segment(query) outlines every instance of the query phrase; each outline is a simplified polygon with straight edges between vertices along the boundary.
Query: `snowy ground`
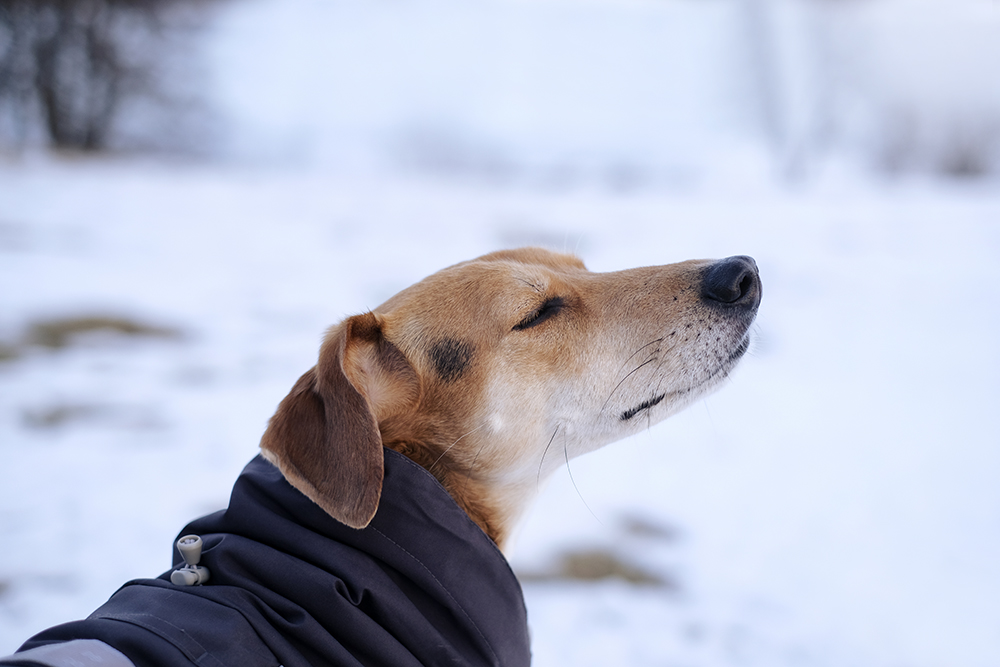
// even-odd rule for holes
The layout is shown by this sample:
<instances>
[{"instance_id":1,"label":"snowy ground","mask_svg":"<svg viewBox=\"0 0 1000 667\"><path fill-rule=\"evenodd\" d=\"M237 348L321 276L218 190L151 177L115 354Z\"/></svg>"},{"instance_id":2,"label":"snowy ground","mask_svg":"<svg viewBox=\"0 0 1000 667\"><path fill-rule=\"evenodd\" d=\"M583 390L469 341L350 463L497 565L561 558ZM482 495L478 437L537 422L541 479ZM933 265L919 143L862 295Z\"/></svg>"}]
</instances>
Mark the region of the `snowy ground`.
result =
<instances>
[{"instance_id":1,"label":"snowy ground","mask_svg":"<svg viewBox=\"0 0 1000 667\"><path fill-rule=\"evenodd\" d=\"M254 453L266 420L300 373L313 364L322 330L334 321L367 308L440 267L502 247L535 244L576 252L596 271L704 257L752 254L760 266L765 289L754 350L720 392L648 432L572 462L545 490L519 533L512 562L524 574L536 666L688 666L991 667L1000 664L1000 351L1000 306L992 293L1000 254L1000 192L995 181L951 181L912 176L886 181L843 166L790 186L772 183L765 152L750 141L715 144L709 158L694 159L690 142L670 136L644 154L635 148L651 121L640 117L624 137L606 134L579 155L567 153L571 130L533 154L515 141L559 124L556 116L530 130L510 108L490 135L482 114L442 101L495 145L409 129L410 172L369 161L354 170L325 147L339 135L320 131L315 111L294 137L276 123L308 85L239 116L263 138L230 161L205 164L29 155L0 162L0 482L0 656L43 627L87 615L129 578L156 575L168 568L172 538L189 519L225 505L233 479ZM605 552L660 583L546 577L565 554ZM149 326L144 335L91 332L45 346L38 323L93 316L122 318ZM242 30L269 16L292 37L305 30L302 18L257 1ZM582 25L634 26L652 19L594 3ZM740 121L712 119L692 135L748 136ZM709 52L712 21L727 22L717 3L691 39ZM578 120L582 128L602 126L620 110L608 105ZM251 106L246 80L222 96L237 108ZM564 8L533 24L538 44ZM377 107L343 112L338 131ZM469 11L465 25L486 25L497 17ZM584 85L558 99L595 100ZM683 126L699 116L697 104L673 120ZM299 55L307 61L317 42L303 39ZM468 105L493 109L493 102L472 96ZM339 4L342 34L352 13ZM389 30L378 47L398 43Z\"/></svg>"},{"instance_id":2,"label":"snowy ground","mask_svg":"<svg viewBox=\"0 0 1000 667\"><path fill-rule=\"evenodd\" d=\"M168 566L171 539L188 518L223 505L233 478L254 452L263 424L299 373L311 365L325 325L368 306L441 266L502 246L541 242L579 252L595 270L744 252L757 257L765 284L756 349L726 389L648 433L573 462L573 480L561 473L545 493L519 536L514 565L539 572L566 549L605 548L677 585L656 588L618 582L527 584L537 665L623 665L992 665L1000 658L996 621L1000 616L1000 518L997 333L999 309L991 294L1000 242L1000 195L993 191L916 184L877 188L846 184L802 191L613 195L591 191L559 195L395 179L349 180L334 175L45 160L1 168L3 328L13 343L30 322L71 315L114 314L181 331L181 338L87 338L61 350L25 346L1 367L0 528L8 546L0 554L0 649L11 650L36 629L87 614L128 578L157 574ZM626 530L638 518L663 530Z\"/></svg>"}]
</instances>

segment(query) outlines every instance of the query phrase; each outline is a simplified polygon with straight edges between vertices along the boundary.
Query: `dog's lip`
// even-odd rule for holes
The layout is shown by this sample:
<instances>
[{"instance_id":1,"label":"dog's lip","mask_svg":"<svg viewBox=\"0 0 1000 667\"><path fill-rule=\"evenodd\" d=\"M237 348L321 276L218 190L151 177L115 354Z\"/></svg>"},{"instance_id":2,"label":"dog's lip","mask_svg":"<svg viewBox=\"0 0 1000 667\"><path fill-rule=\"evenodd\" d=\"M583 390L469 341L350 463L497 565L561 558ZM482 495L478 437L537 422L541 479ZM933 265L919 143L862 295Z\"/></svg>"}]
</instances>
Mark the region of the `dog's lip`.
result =
<instances>
[{"instance_id":1,"label":"dog's lip","mask_svg":"<svg viewBox=\"0 0 1000 667\"><path fill-rule=\"evenodd\" d=\"M726 363L730 365L730 366L736 362L749 350L751 343L751 336L749 330L743 334L744 335L734 350L729 356Z\"/></svg>"},{"instance_id":2,"label":"dog's lip","mask_svg":"<svg viewBox=\"0 0 1000 667\"><path fill-rule=\"evenodd\" d=\"M628 421L639 413L651 408L664 400L668 394L666 393L662 393L654 397L645 401L640 404L621 413L620 418L619 416L620 421ZM678 392L671 392L672 395Z\"/></svg>"}]
</instances>

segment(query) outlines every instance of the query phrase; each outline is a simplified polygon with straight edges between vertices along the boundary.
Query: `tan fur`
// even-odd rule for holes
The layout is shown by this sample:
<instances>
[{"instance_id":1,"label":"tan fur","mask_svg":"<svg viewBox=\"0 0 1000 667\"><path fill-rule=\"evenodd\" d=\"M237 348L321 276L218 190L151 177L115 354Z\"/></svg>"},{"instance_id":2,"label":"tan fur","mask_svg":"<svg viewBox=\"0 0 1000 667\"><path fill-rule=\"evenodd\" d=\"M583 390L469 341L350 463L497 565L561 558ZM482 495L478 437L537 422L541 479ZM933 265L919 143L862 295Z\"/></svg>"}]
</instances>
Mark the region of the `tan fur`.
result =
<instances>
[{"instance_id":1,"label":"tan fur","mask_svg":"<svg viewBox=\"0 0 1000 667\"><path fill-rule=\"evenodd\" d=\"M718 307L704 301L701 286L708 260L600 274L588 272L577 257L530 248L495 253L445 269L400 292L372 312L349 318L327 332L316 367L304 374L278 409L262 439L263 452L295 486L337 519L358 529L367 525L377 510L382 478L382 445L397 450L428 469L495 542L501 546L543 480L567 460L658 422L718 385L742 355L761 291L755 269L744 307ZM524 323L547 302L551 316L532 327Z\"/></svg>"}]
</instances>

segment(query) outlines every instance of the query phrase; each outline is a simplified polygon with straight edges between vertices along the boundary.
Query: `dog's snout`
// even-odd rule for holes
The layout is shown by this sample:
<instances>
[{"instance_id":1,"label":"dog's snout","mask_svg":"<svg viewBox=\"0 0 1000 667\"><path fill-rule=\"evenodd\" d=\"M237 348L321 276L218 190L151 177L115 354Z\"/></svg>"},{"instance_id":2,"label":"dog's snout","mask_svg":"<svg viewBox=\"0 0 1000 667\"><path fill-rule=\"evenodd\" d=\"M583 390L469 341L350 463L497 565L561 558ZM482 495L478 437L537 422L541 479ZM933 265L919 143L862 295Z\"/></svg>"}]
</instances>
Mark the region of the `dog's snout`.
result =
<instances>
[{"instance_id":1,"label":"dog's snout","mask_svg":"<svg viewBox=\"0 0 1000 667\"><path fill-rule=\"evenodd\" d=\"M708 267L704 272L702 286L702 296L708 300L727 305L755 304L759 300L760 292L760 282L756 262L750 256L733 256L718 261Z\"/></svg>"}]
</instances>

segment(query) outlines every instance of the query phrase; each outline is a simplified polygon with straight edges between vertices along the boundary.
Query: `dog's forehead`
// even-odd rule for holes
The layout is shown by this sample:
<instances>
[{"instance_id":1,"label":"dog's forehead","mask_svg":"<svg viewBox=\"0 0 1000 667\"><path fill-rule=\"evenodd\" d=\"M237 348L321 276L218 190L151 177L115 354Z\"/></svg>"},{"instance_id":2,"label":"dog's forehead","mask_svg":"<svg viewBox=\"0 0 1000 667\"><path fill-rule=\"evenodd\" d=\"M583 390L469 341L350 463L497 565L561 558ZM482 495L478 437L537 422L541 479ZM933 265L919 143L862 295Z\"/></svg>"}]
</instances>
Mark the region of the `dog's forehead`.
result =
<instances>
[{"instance_id":1,"label":"dog's forehead","mask_svg":"<svg viewBox=\"0 0 1000 667\"><path fill-rule=\"evenodd\" d=\"M560 253L536 247L527 247L518 249L498 251L485 255L466 263L479 263L509 261L529 265L535 265L548 267L552 269L580 269L585 270L585 265L580 258L572 254Z\"/></svg>"},{"instance_id":2,"label":"dog's forehead","mask_svg":"<svg viewBox=\"0 0 1000 667\"><path fill-rule=\"evenodd\" d=\"M534 248L495 252L476 259L451 266L427 277L393 296L375 310L378 314L386 315L410 313L414 316L425 314L436 316L453 310L470 311L487 311L492 308L516 307L534 294L546 292L554 282L561 283L575 275L590 273L577 257Z\"/></svg>"}]
</instances>

